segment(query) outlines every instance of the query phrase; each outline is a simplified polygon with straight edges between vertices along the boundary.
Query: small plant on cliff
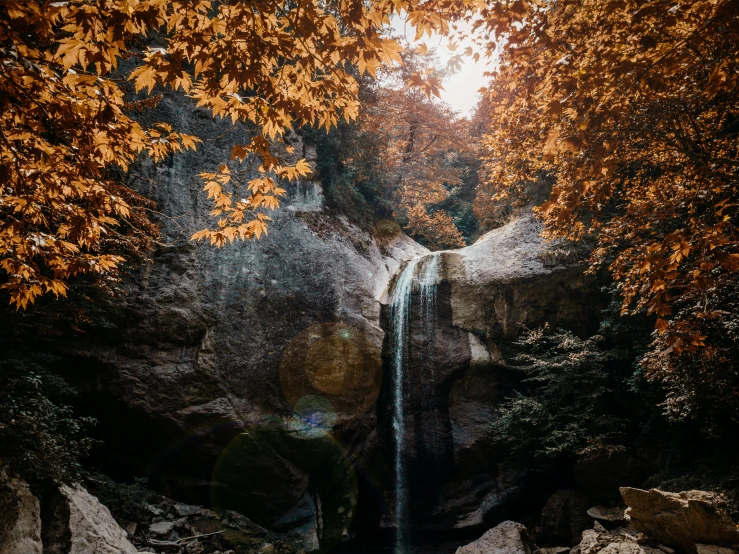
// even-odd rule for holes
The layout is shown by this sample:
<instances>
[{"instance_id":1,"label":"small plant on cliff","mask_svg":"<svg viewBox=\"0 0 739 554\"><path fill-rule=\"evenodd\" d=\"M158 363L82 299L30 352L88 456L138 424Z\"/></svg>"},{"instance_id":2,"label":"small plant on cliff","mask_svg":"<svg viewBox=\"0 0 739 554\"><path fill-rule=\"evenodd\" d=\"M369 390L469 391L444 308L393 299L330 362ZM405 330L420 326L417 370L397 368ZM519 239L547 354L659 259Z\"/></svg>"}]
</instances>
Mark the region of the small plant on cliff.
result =
<instances>
[{"instance_id":1,"label":"small plant on cliff","mask_svg":"<svg viewBox=\"0 0 739 554\"><path fill-rule=\"evenodd\" d=\"M8 463L14 471L34 485L44 480L63 482L75 481L79 476L81 460L93 445L93 440L85 435L84 430L95 423L92 419L75 417L71 408L64 403L75 392L64 380L48 371L54 359L49 356L18 351L5 351L0 354L0 457Z\"/></svg>"}]
</instances>

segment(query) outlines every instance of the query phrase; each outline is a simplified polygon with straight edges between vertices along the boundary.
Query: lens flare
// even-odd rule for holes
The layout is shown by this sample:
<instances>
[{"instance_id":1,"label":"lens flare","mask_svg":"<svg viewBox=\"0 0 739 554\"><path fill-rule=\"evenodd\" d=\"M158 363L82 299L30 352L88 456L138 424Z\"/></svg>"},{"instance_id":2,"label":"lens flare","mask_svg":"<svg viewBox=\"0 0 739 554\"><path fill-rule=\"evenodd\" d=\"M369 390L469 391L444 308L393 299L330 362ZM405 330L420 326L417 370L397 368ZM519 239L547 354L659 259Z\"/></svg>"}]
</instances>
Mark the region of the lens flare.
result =
<instances>
[{"instance_id":1,"label":"lens flare","mask_svg":"<svg viewBox=\"0 0 739 554\"><path fill-rule=\"evenodd\" d=\"M382 377L382 366L380 354L381 339L372 336L372 329L366 332L359 328L342 322L314 324L296 336L284 350L281 362L280 377L283 394L295 412L300 413L303 408L298 409L298 403L315 403L319 400L304 400L316 397L322 398L331 406L330 413L335 418L330 426L346 422L366 412L375 402L379 393Z\"/></svg>"}]
</instances>

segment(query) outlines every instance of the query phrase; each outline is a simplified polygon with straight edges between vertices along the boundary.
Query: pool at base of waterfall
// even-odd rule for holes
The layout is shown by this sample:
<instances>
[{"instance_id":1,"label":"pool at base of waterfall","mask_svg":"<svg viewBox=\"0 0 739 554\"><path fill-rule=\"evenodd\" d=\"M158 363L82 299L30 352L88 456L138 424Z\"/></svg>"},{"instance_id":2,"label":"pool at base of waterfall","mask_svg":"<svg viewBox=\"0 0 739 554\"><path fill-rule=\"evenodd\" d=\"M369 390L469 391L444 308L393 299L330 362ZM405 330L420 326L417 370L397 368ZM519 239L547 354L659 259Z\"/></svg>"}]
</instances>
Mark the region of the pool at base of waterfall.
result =
<instances>
[{"instance_id":1,"label":"pool at base of waterfall","mask_svg":"<svg viewBox=\"0 0 739 554\"><path fill-rule=\"evenodd\" d=\"M424 544L411 547L406 547L409 554L454 554L458 548L469 542L469 541L460 541ZM332 551L332 554L393 554L395 549L393 545L381 546L373 545L363 546L359 545L357 546L345 547Z\"/></svg>"}]
</instances>

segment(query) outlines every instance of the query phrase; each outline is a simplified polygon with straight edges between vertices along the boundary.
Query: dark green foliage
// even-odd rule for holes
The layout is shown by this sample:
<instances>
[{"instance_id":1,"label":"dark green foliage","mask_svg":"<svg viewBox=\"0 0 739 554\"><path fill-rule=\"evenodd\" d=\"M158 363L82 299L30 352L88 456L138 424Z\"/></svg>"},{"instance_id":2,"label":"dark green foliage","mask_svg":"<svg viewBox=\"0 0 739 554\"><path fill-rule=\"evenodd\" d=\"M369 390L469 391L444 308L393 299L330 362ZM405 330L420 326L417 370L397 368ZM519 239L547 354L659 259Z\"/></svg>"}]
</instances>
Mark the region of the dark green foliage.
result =
<instances>
[{"instance_id":1,"label":"dark green foliage","mask_svg":"<svg viewBox=\"0 0 739 554\"><path fill-rule=\"evenodd\" d=\"M45 480L68 482L78 479L81 467L80 462L93 445L93 441L85 435L85 430L95 422L91 418L77 418L66 403L74 392L65 381L49 371L55 359L51 356L23 351L6 349L0 355L0 457L7 461L13 470L33 485Z\"/></svg>"},{"instance_id":2,"label":"dark green foliage","mask_svg":"<svg viewBox=\"0 0 739 554\"><path fill-rule=\"evenodd\" d=\"M526 455L532 457L536 466L540 467L563 458L574 458L587 449L615 448L622 443L628 423L616 412L620 395L628 394L622 384L617 383L611 370L615 363L622 362L620 352L604 348L605 337L598 335L583 340L565 330L552 330L545 328L526 333L514 346L519 352L513 359L513 367L523 375L520 388L501 405L498 418L493 423L493 432L498 443L506 446L512 455Z\"/></svg>"},{"instance_id":3,"label":"dark green foliage","mask_svg":"<svg viewBox=\"0 0 739 554\"><path fill-rule=\"evenodd\" d=\"M455 225L462 234L468 245L478 237L480 229L479 222L473 208L478 182L479 160L468 157L458 158L457 163L465 169L462 186L451 189L448 197L433 208L444 210L452 219Z\"/></svg>"},{"instance_id":4,"label":"dark green foliage","mask_svg":"<svg viewBox=\"0 0 739 554\"><path fill-rule=\"evenodd\" d=\"M639 316L621 317L619 309L620 304L616 287L610 286L604 290L612 300L603 312L598 334L583 339L566 330L543 328L525 333L513 346L507 357L511 362L511 368L520 374L522 379L512 395L501 404L498 419L492 423L496 441L507 448L511 454L531 458L537 470L559 462L565 462L597 452L639 448L652 444L656 437L664 437L667 429L660 405L665 399L661 389L644 379L644 369L638 364L651 340L652 327L649 319Z\"/></svg>"},{"instance_id":5,"label":"dark green foliage","mask_svg":"<svg viewBox=\"0 0 739 554\"><path fill-rule=\"evenodd\" d=\"M359 178L354 164L345 162L351 156L351 152L360 147L366 152L377 146L367 139L358 144L359 137L356 123L342 123L328 132L323 129L306 128L303 133L307 139L315 143L317 152L316 173L322 184L328 208L347 216L360 225L369 226L376 218L386 217L392 214L391 206L378 191L380 180L371 178L380 167L361 168L370 174L370 178ZM378 159L379 153L373 159Z\"/></svg>"},{"instance_id":6,"label":"dark green foliage","mask_svg":"<svg viewBox=\"0 0 739 554\"><path fill-rule=\"evenodd\" d=\"M739 474L736 463L739 456L738 429L730 414L737 380L732 374L739 345L735 331L736 305L726 304L726 314L706 322L708 332L724 334L724 348L695 358L683 354L673 368L650 365L657 341L649 318L638 316L620 316L618 290L613 286L608 290L613 301L604 312L598 335L580 338L564 330L541 329L526 333L507 355L513 369L523 377L512 394L500 406L498 419L492 423L494 439L503 449L502 454L530 461L531 470L560 472L578 459L604 452L625 451L633 462L641 487L678 491L696 488L724 493L730 512L739 517ZM668 370L673 373L656 381L649 378L649 371ZM725 363L721 370L703 371L705 363Z\"/></svg>"},{"instance_id":7,"label":"dark green foliage","mask_svg":"<svg viewBox=\"0 0 739 554\"><path fill-rule=\"evenodd\" d=\"M446 210L452 218L456 227L460 230L467 244L471 243L477 238L479 230L479 224L473 210L472 206L470 202L460 200L454 203L450 208Z\"/></svg>"},{"instance_id":8,"label":"dark green foliage","mask_svg":"<svg viewBox=\"0 0 739 554\"><path fill-rule=\"evenodd\" d=\"M142 522L148 520L152 515L145 506L155 500L156 494L147 488L147 478L134 478L131 483L118 483L102 473L91 472L86 476L85 483L89 491L97 497L104 505L108 507L116 520L120 523L128 521Z\"/></svg>"}]
</instances>

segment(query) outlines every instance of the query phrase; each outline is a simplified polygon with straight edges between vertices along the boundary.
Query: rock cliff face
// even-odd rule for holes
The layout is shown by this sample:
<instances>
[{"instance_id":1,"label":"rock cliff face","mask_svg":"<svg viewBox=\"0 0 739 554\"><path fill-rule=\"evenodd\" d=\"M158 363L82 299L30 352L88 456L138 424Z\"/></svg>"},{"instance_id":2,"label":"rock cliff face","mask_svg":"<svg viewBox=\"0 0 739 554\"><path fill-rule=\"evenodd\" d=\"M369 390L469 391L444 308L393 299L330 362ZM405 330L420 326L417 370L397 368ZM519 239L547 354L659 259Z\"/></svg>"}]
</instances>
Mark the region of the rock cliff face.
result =
<instances>
[{"instance_id":1,"label":"rock cliff face","mask_svg":"<svg viewBox=\"0 0 739 554\"><path fill-rule=\"evenodd\" d=\"M490 232L468 248L440 253L436 305L429 322L428 310L418 300L413 303L407 388L406 454L414 525L420 530L435 531L481 528L505 514L505 507L517 498L526 469L499 464L489 430L497 404L506 392L511 381L505 358L506 346L525 328L534 328L546 323L584 334L595 332L603 300L591 279L584 277L580 267L544 265L551 247L539 236L541 228L530 216L524 216L503 227ZM392 451L390 391L386 387L380 397L378 409L380 432L387 458Z\"/></svg>"},{"instance_id":2,"label":"rock cliff face","mask_svg":"<svg viewBox=\"0 0 739 554\"><path fill-rule=\"evenodd\" d=\"M31 492L27 483L9 474L4 464L0 462L0 552L8 554L41 554L43 550L41 538L40 504L38 500Z\"/></svg>"},{"instance_id":3,"label":"rock cliff face","mask_svg":"<svg viewBox=\"0 0 739 554\"><path fill-rule=\"evenodd\" d=\"M80 406L100 419L99 434L106 440L98 461L112 473L149 475L154 486L180 500L241 510L269 527L294 529L309 538L340 539L355 510L357 487L354 466L371 446L375 428L374 406L382 379L381 352L384 333L380 325L380 297L401 262L428 251L400 233L381 241L344 219L325 215L321 185L307 181L291 187L265 238L251 243L237 243L219 250L189 241L192 232L213 224L199 172L211 171L228 158L231 147L246 139L246 131L221 123L177 97L166 97L151 116L204 139L199 152L181 154L158 166L144 165L133 177L135 186L156 200L162 213L163 246L156 252L153 262L127 281L125 293L95 317L104 323L78 343L65 345L67 377L82 389ZM314 159L315 151L295 139L296 153ZM344 514L334 523L320 514Z\"/></svg>"},{"instance_id":4,"label":"rock cliff face","mask_svg":"<svg viewBox=\"0 0 739 554\"><path fill-rule=\"evenodd\" d=\"M292 187L266 238L252 243L238 243L219 250L187 240L191 233L208 225L209 206L197 173L213 170L247 134L174 97L166 97L151 118L166 121L205 140L198 152L180 154L157 166L144 166L137 172L135 186L159 202L164 241L153 262L128 281L126 292L99 315L104 324L77 343L65 345L65 375L82 389L81 405L102 422L99 431L107 442L98 461L112 473L149 475L153 486L182 501L238 510L266 527L293 531L307 543L329 545L345 537L354 521L376 528L391 511L392 461L386 308L392 278L405 261L429 252L402 234L380 240L341 217L326 215L320 183L305 182ZM531 327L548 322L582 332L595 326L600 301L578 267L544 267L537 223L526 217L488 234L469 248L443 253L430 349L417 306L412 317L411 347L425 354L412 356L409 371L414 386L408 397L409 457L415 478L415 525L419 528L450 529L481 525L517 491L519 470L498 466L488 438L487 424L506 385L504 345L517 335L522 325ZM297 153L313 158L311 147L295 139Z\"/></svg>"}]
</instances>

